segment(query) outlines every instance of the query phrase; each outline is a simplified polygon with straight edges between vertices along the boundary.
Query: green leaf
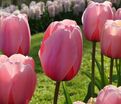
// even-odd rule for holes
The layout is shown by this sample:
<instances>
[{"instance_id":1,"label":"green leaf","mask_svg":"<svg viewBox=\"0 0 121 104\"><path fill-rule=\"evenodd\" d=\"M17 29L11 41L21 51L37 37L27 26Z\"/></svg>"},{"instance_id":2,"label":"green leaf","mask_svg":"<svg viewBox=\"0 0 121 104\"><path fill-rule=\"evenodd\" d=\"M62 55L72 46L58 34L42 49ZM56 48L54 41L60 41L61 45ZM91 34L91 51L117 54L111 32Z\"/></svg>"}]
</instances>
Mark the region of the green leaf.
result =
<instances>
[{"instance_id":1,"label":"green leaf","mask_svg":"<svg viewBox=\"0 0 121 104\"><path fill-rule=\"evenodd\" d=\"M66 102L65 104L72 104L72 103L69 93L67 92L66 85L63 81L62 84L62 85L65 98Z\"/></svg>"},{"instance_id":2,"label":"green leaf","mask_svg":"<svg viewBox=\"0 0 121 104\"><path fill-rule=\"evenodd\" d=\"M116 63L116 67L118 80L117 86L121 86L121 60L119 59L120 60L116 59L115 61Z\"/></svg>"},{"instance_id":3,"label":"green leaf","mask_svg":"<svg viewBox=\"0 0 121 104\"><path fill-rule=\"evenodd\" d=\"M101 66L97 60L96 58L95 60L96 64L101 78L101 83L102 81L101 85L102 83L102 88L108 84L108 78L101 68Z\"/></svg>"},{"instance_id":4,"label":"green leaf","mask_svg":"<svg viewBox=\"0 0 121 104\"><path fill-rule=\"evenodd\" d=\"M95 76L95 84L99 91L100 90L102 89L101 82L99 78ZM91 73L83 72L81 73L85 74L90 80L92 80Z\"/></svg>"},{"instance_id":5,"label":"green leaf","mask_svg":"<svg viewBox=\"0 0 121 104\"><path fill-rule=\"evenodd\" d=\"M84 102L86 102L90 99L91 95L91 83L92 83L91 81L88 85L88 90L86 95L84 99ZM95 98L97 95L98 94L94 94Z\"/></svg>"}]
</instances>

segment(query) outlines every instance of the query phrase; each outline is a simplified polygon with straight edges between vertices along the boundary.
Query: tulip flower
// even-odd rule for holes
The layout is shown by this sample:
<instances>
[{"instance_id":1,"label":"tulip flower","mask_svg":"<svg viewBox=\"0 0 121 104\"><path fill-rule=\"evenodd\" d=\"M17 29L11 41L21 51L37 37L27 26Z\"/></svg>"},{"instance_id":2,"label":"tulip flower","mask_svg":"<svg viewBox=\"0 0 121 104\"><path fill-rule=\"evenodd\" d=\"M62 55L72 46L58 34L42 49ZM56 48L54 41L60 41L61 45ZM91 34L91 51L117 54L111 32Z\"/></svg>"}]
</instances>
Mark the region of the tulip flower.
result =
<instances>
[{"instance_id":1,"label":"tulip flower","mask_svg":"<svg viewBox=\"0 0 121 104\"><path fill-rule=\"evenodd\" d=\"M82 58L82 34L79 27L76 23L76 22L71 20L65 19L67 20L53 22L51 23L45 32L43 41L42 42L39 52L39 55L43 70L47 76L51 78L51 79L56 81L56 89L59 90L60 81L64 81L71 80L77 73L79 71ZM55 93L54 104L57 104L57 101L58 91L55 91Z\"/></svg>"},{"instance_id":2,"label":"tulip flower","mask_svg":"<svg viewBox=\"0 0 121 104\"><path fill-rule=\"evenodd\" d=\"M111 58L110 74L110 83L112 83L112 79L113 67L113 59L120 59L121 57L121 49L119 48L121 43L121 33L120 35L121 31L121 20L117 20L113 21L114 20L108 20L105 24L103 30L102 29L101 40L101 48L102 54L103 54Z\"/></svg>"},{"instance_id":3,"label":"tulip flower","mask_svg":"<svg viewBox=\"0 0 121 104\"><path fill-rule=\"evenodd\" d=\"M121 20L121 8L120 8L115 12L115 16L114 19L117 20Z\"/></svg>"},{"instance_id":4,"label":"tulip flower","mask_svg":"<svg viewBox=\"0 0 121 104\"><path fill-rule=\"evenodd\" d=\"M26 57L20 54L15 54L8 58L7 56L3 55L0 56L0 104L29 104L29 102L32 96L35 89L36 81L36 75L34 69L34 60L31 58L27 56Z\"/></svg>"},{"instance_id":5,"label":"tulip flower","mask_svg":"<svg viewBox=\"0 0 121 104\"><path fill-rule=\"evenodd\" d=\"M97 97L96 104L121 104L121 87L118 87L118 88L112 85L109 85L107 86L102 89Z\"/></svg>"},{"instance_id":6,"label":"tulip flower","mask_svg":"<svg viewBox=\"0 0 121 104\"><path fill-rule=\"evenodd\" d=\"M86 38L87 39L91 41L95 41L99 42L100 40L100 34L104 24L106 20L111 19L113 19L113 12L111 7L111 3L107 1L106 1L103 3L91 2L86 9L83 14L82 18L82 22L83 26L84 34Z\"/></svg>"},{"instance_id":7,"label":"tulip flower","mask_svg":"<svg viewBox=\"0 0 121 104\"><path fill-rule=\"evenodd\" d=\"M47 29L44 36L39 53L40 60L43 68L43 70L47 76L56 81L69 80L71 80L77 73L80 67L80 65L82 57L82 35L80 31L80 29L77 25L75 21L67 20L63 20L65 21L55 22L51 23Z\"/></svg>"},{"instance_id":8,"label":"tulip flower","mask_svg":"<svg viewBox=\"0 0 121 104\"><path fill-rule=\"evenodd\" d=\"M16 53L20 53L26 55L30 54L29 53L30 45L30 31L28 21L25 15L20 14L16 16L12 14L13 15L5 16L6 17L2 16L0 18L0 26L1 24L0 29L0 49L5 55L9 56Z\"/></svg>"},{"instance_id":9,"label":"tulip flower","mask_svg":"<svg viewBox=\"0 0 121 104\"><path fill-rule=\"evenodd\" d=\"M92 63L91 68L92 78L91 82L92 80L91 91L91 96L94 97L94 93L95 91L94 92L95 80L95 62L96 46L96 42L99 42L100 40L100 35L104 24L106 20L111 19L113 19L114 15L113 17L113 11L111 6L111 2L106 1L102 3L101 3L90 1L89 5L88 6L85 10L82 16L82 22L83 26L84 34L87 40L92 41ZM104 72L104 65L103 61L104 59L102 53L101 55L101 67L103 74ZM103 75L102 79L102 83L105 83L104 76L104 74L101 75Z\"/></svg>"},{"instance_id":10,"label":"tulip flower","mask_svg":"<svg viewBox=\"0 0 121 104\"><path fill-rule=\"evenodd\" d=\"M102 29L101 40L101 50L103 54L109 57L114 58L121 58L121 48L119 48L121 44L121 33L120 35L121 31L121 20L117 20L113 21L114 20L108 20L105 24L103 30Z\"/></svg>"}]
</instances>

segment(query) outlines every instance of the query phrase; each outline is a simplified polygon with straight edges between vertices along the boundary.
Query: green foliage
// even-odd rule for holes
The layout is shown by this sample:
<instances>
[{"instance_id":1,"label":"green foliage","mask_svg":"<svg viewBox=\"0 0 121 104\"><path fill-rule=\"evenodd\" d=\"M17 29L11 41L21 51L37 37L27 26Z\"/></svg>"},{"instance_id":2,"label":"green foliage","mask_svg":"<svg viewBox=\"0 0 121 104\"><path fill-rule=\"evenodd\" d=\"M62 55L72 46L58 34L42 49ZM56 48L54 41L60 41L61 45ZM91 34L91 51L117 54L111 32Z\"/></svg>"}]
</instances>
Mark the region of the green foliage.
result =
<instances>
[{"instance_id":1,"label":"green foliage","mask_svg":"<svg viewBox=\"0 0 121 104\"><path fill-rule=\"evenodd\" d=\"M121 86L121 59L115 59L115 62L117 74L117 80L118 78L117 86Z\"/></svg>"},{"instance_id":2,"label":"green foliage","mask_svg":"<svg viewBox=\"0 0 121 104\"><path fill-rule=\"evenodd\" d=\"M63 81L62 85L65 98L65 104L72 104L72 102L69 94L66 88L66 85Z\"/></svg>"},{"instance_id":3,"label":"green foliage","mask_svg":"<svg viewBox=\"0 0 121 104\"><path fill-rule=\"evenodd\" d=\"M50 18L48 12L47 11L45 12L44 13L41 18L42 19L29 19L29 23L31 32L31 34L34 34L39 32L43 32L47 27L53 20L54 19Z\"/></svg>"}]
</instances>

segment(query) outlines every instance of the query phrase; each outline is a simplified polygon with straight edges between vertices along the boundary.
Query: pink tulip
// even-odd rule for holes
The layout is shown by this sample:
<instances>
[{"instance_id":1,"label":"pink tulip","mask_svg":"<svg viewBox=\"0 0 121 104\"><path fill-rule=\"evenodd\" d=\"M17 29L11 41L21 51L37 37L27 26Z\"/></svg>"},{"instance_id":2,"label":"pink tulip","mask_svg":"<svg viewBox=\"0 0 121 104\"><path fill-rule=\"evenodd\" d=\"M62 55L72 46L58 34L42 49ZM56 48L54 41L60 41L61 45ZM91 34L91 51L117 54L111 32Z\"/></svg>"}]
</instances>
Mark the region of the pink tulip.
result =
<instances>
[{"instance_id":1,"label":"pink tulip","mask_svg":"<svg viewBox=\"0 0 121 104\"><path fill-rule=\"evenodd\" d=\"M0 19L0 26L1 24L0 29L0 50L4 52L3 53L7 55L8 56L9 56L15 53L20 53L26 55L28 55L30 47L30 31L28 23L28 21L25 15L20 14L17 16L13 15L5 16L7 17L1 16Z\"/></svg>"},{"instance_id":2,"label":"pink tulip","mask_svg":"<svg viewBox=\"0 0 121 104\"><path fill-rule=\"evenodd\" d=\"M115 13L115 18L113 19L117 20L121 20L121 8L119 8Z\"/></svg>"},{"instance_id":3,"label":"pink tulip","mask_svg":"<svg viewBox=\"0 0 121 104\"><path fill-rule=\"evenodd\" d=\"M111 3L107 1L106 1L103 3L91 2L86 9L83 14L82 19L84 34L86 38L87 39L91 41L98 41L96 42L100 41L100 34L104 24L107 19L112 19L113 17L113 12L111 7Z\"/></svg>"},{"instance_id":4,"label":"pink tulip","mask_svg":"<svg viewBox=\"0 0 121 104\"><path fill-rule=\"evenodd\" d=\"M82 32L81 34L80 29L77 25L75 21L69 20L65 20L58 22L59 21L53 22L51 23L47 29L45 33L44 38L42 42L41 47L39 51L39 55L42 66L44 71L47 76L56 81L67 80L71 80L77 73L80 67L80 65L82 58Z\"/></svg>"},{"instance_id":5,"label":"pink tulip","mask_svg":"<svg viewBox=\"0 0 121 104\"><path fill-rule=\"evenodd\" d=\"M33 94L35 88L36 82L36 75L34 71L34 60L32 58L23 56L24 55L19 54L15 54L8 58L7 56L3 55L0 56L0 104L29 104L29 102Z\"/></svg>"},{"instance_id":6,"label":"pink tulip","mask_svg":"<svg viewBox=\"0 0 121 104\"><path fill-rule=\"evenodd\" d=\"M103 90L101 90L98 96L97 97L96 104L121 104L121 87L118 87L118 88L112 85L110 85L106 86Z\"/></svg>"},{"instance_id":7,"label":"pink tulip","mask_svg":"<svg viewBox=\"0 0 121 104\"><path fill-rule=\"evenodd\" d=\"M117 20L113 21L114 20L109 20L105 23L104 28L102 31L102 32L101 36L102 34L101 39L101 50L103 54L109 57L114 58L121 58L121 47L120 49L121 43L121 20Z\"/></svg>"}]
</instances>

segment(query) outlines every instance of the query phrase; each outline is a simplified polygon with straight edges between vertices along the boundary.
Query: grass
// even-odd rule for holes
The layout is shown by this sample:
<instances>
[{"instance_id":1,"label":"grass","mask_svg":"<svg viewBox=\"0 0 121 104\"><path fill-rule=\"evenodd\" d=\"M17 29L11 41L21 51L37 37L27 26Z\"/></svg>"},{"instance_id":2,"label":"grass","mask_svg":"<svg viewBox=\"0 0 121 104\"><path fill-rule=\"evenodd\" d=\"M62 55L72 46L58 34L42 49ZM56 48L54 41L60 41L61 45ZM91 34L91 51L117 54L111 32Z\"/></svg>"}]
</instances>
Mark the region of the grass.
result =
<instances>
[{"instance_id":1,"label":"grass","mask_svg":"<svg viewBox=\"0 0 121 104\"><path fill-rule=\"evenodd\" d=\"M40 34L33 35L32 38L30 54L30 56L34 58L36 67L35 69L37 74L37 84L35 92L30 103L31 104L52 104L53 100L54 89L55 87L55 82L51 80L46 76L45 75L42 70L40 62L38 55L38 53L43 36L43 33L38 33ZM85 96L87 92L88 86L89 81L90 83L90 79L83 74L82 73L83 71L90 72L91 66L91 42L86 41L88 40L82 39L84 40L83 43L83 58L79 73L78 72L77 76L70 81L66 82L67 88L68 91L72 100L72 101L83 100L84 100ZM58 104L64 104L65 100L63 92L62 86L61 86L59 95ZM100 49L99 50L99 45L98 43L97 53L98 55L96 56L99 61L100 58L100 53L99 55Z\"/></svg>"}]
</instances>

